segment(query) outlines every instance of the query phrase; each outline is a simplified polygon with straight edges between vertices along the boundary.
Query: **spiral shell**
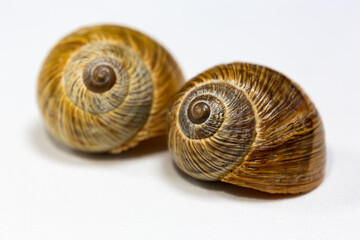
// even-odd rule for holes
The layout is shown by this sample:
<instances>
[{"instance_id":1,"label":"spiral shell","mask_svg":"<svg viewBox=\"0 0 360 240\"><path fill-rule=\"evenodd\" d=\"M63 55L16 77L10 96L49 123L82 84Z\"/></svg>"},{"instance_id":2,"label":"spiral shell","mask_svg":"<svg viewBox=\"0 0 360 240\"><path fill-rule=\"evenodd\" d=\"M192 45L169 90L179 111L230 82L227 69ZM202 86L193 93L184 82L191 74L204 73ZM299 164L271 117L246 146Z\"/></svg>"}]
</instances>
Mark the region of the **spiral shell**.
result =
<instances>
[{"instance_id":1,"label":"spiral shell","mask_svg":"<svg viewBox=\"0 0 360 240\"><path fill-rule=\"evenodd\" d=\"M183 76L176 62L164 48L152 39L134 30L119 26L103 25L79 29L62 39L50 52L43 65L39 76L37 92L39 106L48 130L58 140L75 149L88 152L109 152L116 153L135 146L141 141L151 137L165 134L166 126L165 120L168 107L175 94L184 82Z\"/></svg>"},{"instance_id":2,"label":"spiral shell","mask_svg":"<svg viewBox=\"0 0 360 240\"><path fill-rule=\"evenodd\" d=\"M320 184L324 176L325 156L325 149L323 125L315 106L305 94L300 87L283 75L266 67L243 63L234 63L214 67L197 76L188 82L179 93L168 113L168 145L173 158L177 166L192 177L199 179L213 181L218 180L271 193L297 193L309 191Z\"/></svg>"}]
</instances>

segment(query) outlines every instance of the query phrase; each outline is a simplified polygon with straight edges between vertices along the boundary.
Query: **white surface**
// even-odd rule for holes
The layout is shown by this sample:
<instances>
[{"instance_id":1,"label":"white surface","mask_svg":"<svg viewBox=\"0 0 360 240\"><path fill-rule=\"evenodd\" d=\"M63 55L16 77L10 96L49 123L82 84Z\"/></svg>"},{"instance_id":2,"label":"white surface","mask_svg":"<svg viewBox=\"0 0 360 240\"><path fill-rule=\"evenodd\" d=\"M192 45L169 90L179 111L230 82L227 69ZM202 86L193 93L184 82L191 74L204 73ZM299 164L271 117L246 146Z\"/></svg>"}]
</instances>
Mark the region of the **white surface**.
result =
<instances>
[{"instance_id":1,"label":"white surface","mask_svg":"<svg viewBox=\"0 0 360 240\"><path fill-rule=\"evenodd\" d=\"M2 1L0 3L0 67L1 85L0 104L1 109L0 128L0 239L248 239L360 239L360 162L359 117L360 73L359 69L360 43L360 1L354 1L218 1L104 1ZM320 187L310 193L294 197L279 197L220 183L201 182L186 177L175 168L162 140L150 141L120 156L94 156L77 154L53 142L46 133L36 105L35 90L38 71L48 51L60 38L81 26L100 23L114 23L127 25L143 31L161 42L173 53L188 78L216 64L234 61L246 61L267 65L284 73L302 86L318 107L325 125L327 141L328 161L325 181Z\"/></svg>"}]
</instances>

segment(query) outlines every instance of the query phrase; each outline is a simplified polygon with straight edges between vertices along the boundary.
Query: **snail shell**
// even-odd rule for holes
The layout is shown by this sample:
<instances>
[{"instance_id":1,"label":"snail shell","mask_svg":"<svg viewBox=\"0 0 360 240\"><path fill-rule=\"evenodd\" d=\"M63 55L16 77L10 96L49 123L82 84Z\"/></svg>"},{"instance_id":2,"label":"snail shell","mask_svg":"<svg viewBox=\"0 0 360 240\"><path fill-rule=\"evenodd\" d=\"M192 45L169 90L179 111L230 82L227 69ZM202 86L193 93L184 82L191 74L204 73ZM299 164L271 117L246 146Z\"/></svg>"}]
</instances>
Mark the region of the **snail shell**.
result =
<instances>
[{"instance_id":1,"label":"snail shell","mask_svg":"<svg viewBox=\"0 0 360 240\"><path fill-rule=\"evenodd\" d=\"M61 40L51 51L44 62L39 76L37 90L38 102L42 116L50 133L57 139L70 147L87 152L109 152L116 153L135 146L141 141L159 135L166 134L166 114L169 104L185 80L177 64L170 54L159 44L144 34L125 27L109 25L82 28L72 33Z\"/></svg>"},{"instance_id":2,"label":"snail shell","mask_svg":"<svg viewBox=\"0 0 360 240\"><path fill-rule=\"evenodd\" d=\"M324 176L325 156L324 131L321 119L314 105L300 87L283 75L266 67L243 63L234 63L214 67L197 76L184 85L168 113L168 145L173 158L177 166L192 177L199 179L213 181L217 180L270 193L298 193L312 190L320 184Z\"/></svg>"}]
</instances>

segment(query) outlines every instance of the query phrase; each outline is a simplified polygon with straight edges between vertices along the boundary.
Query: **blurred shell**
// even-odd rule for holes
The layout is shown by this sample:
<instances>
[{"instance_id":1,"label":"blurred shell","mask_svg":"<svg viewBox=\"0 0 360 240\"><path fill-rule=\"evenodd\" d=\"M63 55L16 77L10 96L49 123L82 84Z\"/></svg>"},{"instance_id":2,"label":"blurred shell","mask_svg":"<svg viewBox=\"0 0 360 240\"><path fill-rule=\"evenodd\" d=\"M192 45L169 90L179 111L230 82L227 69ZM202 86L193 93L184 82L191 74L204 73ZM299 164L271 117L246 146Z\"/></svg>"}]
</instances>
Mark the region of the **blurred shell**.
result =
<instances>
[{"instance_id":1,"label":"blurred shell","mask_svg":"<svg viewBox=\"0 0 360 240\"><path fill-rule=\"evenodd\" d=\"M179 93L168 114L169 148L173 158L178 167L191 176L198 179L214 181L218 180L271 193L296 193L310 191L321 183L324 175L325 159L325 152L324 133L321 119L314 105L300 87L281 74L266 67L243 63L235 63L214 67L197 76L188 82Z\"/></svg>"},{"instance_id":2,"label":"blurred shell","mask_svg":"<svg viewBox=\"0 0 360 240\"><path fill-rule=\"evenodd\" d=\"M62 39L50 52L43 65L39 76L37 92L39 106L48 130L58 140L75 149L88 152L120 152L136 145L141 141L152 137L165 134L166 125L165 120L168 107L175 94L184 82L183 76L176 62L162 46L147 36L134 30L119 26L103 25L79 29Z\"/></svg>"}]
</instances>

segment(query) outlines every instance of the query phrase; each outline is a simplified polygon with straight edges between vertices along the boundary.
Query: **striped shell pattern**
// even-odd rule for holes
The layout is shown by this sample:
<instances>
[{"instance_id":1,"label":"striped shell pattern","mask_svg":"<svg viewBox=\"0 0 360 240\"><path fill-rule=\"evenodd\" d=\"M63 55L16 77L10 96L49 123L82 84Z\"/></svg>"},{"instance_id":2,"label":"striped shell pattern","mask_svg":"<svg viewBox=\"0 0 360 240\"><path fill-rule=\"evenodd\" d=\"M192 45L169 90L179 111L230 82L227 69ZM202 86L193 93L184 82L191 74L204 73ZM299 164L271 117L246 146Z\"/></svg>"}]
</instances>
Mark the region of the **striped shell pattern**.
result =
<instances>
[{"instance_id":1,"label":"striped shell pattern","mask_svg":"<svg viewBox=\"0 0 360 240\"><path fill-rule=\"evenodd\" d=\"M314 105L300 87L285 76L269 68L257 65L244 63L234 63L214 67L200 74L185 84L169 111L168 116L168 145L173 158L177 166L186 173L195 178L205 180L214 181L218 180L271 193L296 193L310 191L321 183L324 175L325 157L325 149L323 125L317 110Z\"/></svg>"},{"instance_id":2,"label":"striped shell pattern","mask_svg":"<svg viewBox=\"0 0 360 240\"><path fill-rule=\"evenodd\" d=\"M102 25L83 28L72 33L61 40L50 52L43 65L39 76L37 92L39 106L49 132L58 140L75 149L87 152L109 152L116 153L135 146L141 141L151 137L166 134L166 112L173 97L184 82L183 76L176 62L162 46L147 36L134 30L120 26L108 25Z\"/></svg>"}]
</instances>

